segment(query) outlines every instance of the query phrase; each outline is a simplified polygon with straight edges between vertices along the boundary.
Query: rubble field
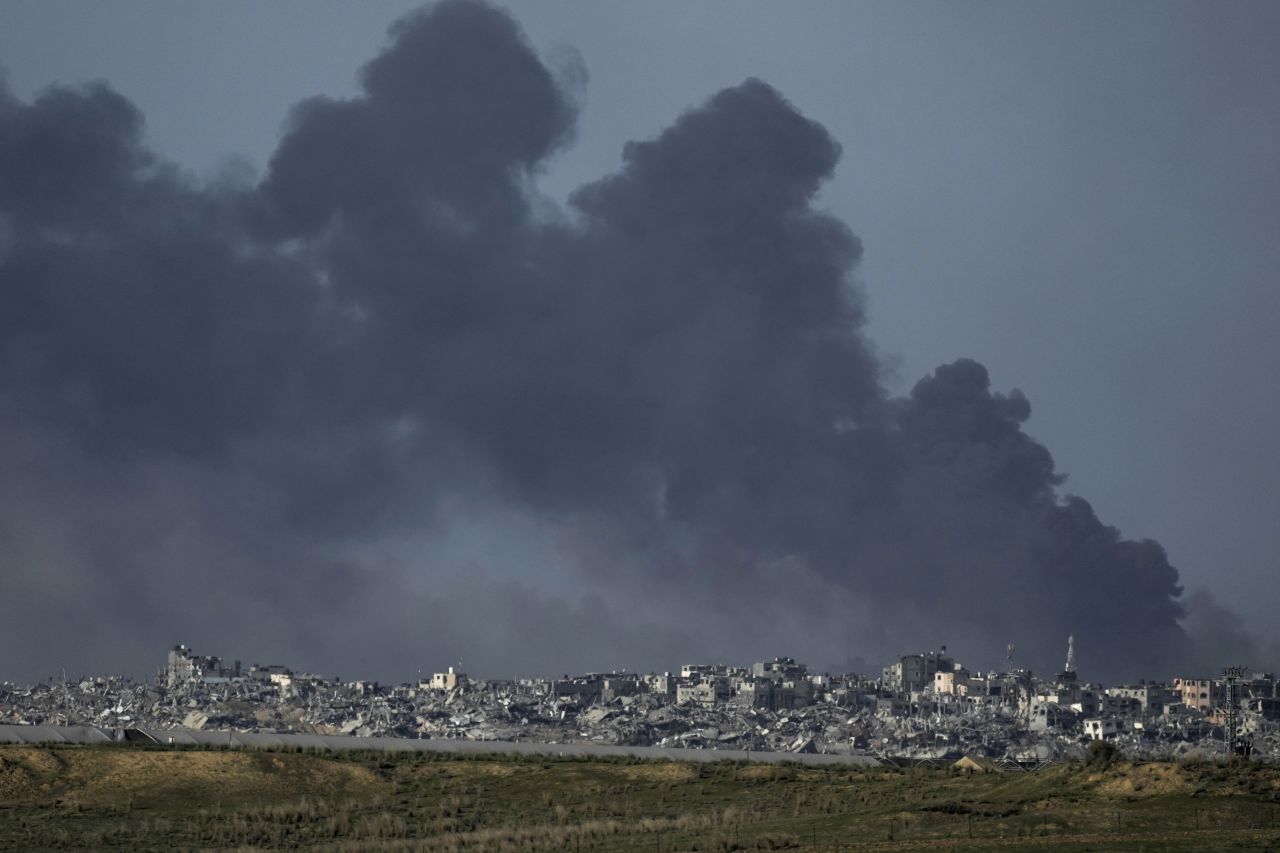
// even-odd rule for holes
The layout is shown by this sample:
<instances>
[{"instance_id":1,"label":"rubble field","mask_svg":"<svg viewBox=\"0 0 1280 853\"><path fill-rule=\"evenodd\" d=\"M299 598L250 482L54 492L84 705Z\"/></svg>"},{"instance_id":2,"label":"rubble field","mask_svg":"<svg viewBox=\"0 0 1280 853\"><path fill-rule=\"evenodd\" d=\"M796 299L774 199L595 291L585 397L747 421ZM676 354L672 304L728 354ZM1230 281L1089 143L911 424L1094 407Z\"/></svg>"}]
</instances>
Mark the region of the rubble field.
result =
<instances>
[{"instance_id":1,"label":"rubble field","mask_svg":"<svg viewBox=\"0 0 1280 853\"><path fill-rule=\"evenodd\" d=\"M1092 743L1106 741L1131 760L1213 759L1237 752L1256 761L1280 760L1280 686L1270 674L1253 674L1226 689L1220 680L1181 680L1109 688L1080 682L1071 671L1051 680L1033 678L1030 672L972 673L941 653L905 656L874 679L854 674L817 676L789 657L745 667L686 665L679 674L598 673L549 679L483 680L450 670L414 684L385 685L364 681L345 682L276 666L242 666L176 646L155 679L140 681L119 677L55 679L30 685L0 684L0 726L93 726L109 732L171 730L444 740L483 743L566 744L722 751L738 754L813 754L890 760L952 762L962 758L1032 767L1047 762L1083 759ZM1232 724L1237 732L1234 750L1226 748Z\"/></svg>"}]
</instances>

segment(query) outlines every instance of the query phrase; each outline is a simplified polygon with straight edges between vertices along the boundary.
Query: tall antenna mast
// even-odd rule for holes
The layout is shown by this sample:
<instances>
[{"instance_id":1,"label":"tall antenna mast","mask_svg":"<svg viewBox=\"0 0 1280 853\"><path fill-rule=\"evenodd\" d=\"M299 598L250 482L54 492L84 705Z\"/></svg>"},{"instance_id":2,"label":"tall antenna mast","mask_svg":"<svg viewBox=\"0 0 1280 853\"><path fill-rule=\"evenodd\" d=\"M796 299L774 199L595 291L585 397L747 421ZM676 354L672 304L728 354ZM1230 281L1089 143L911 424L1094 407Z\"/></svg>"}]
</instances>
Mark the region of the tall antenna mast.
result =
<instances>
[{"instance_id":1,"label":"tall antenna mast","mask_svg":"<svg viewBox=\"0 0 1280 853\"><path fill-rule=\"evenodd\" d=\"M1238 750L1237 740L1238 736L1238 721L1236 687L1236 683L1244 674L1245 666L1229 666L1224 669L1226 692L1226 702L1225 715L1228 763L1235 763Z\"/></svg>"}]
</instances>

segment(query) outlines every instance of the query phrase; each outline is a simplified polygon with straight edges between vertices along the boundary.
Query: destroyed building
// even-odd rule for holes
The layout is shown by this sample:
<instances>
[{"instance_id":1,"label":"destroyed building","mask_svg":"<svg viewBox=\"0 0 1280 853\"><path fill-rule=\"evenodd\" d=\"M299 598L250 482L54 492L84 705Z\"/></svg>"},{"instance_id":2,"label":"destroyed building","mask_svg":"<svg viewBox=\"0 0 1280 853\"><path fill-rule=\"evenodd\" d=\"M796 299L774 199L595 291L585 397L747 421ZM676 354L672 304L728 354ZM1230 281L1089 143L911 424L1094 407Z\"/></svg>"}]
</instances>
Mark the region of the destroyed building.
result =
<instances>
[{"instance_id":1,"label":"destroyed building","mask_svg":"<svg viewBox=\"0 0 1280 853\"><path fill-rule=\"evenodd\" d=\"M946 655L946 649L944 646L941 651L907 655L883 669L883 682L889 688L903 693L920 692L933 683L936 674L940 671L949 671L954 669L954 661Z\"/></svg>"},{"instance_id":2,"label":"destroyed building","mask_svg":"<svg viewBox=\"0 0 1280 853\"><path fill-rule=\"evenodd\" d=\"M901 656L875 679L852 673L819 675L792 658L781 657L743 667L719 664L685 664L678 674L617 672L503 680L474 679L453 668L412 683L389 685L296 672L287 666L229 663L179 645L169 652L165 667L148 683L110 676L0 686L0 723L23 725L93 725L108 729L150 728L555 743L577 743L866 755L936 760L968 757L1024 763L1082 756L1091 740L1108 740L1133 757L1169 758L1192 754L1223 755L1225 687L1221 679L1183 677L1108 688L1082 679L1071 666L1052 680L1039 680L1026 670L986 672L970 669L943 652ZM1280 698L1273 675L1252 672L1235 684L1240 726L1256 758L1280 758Z\"/></svg>"},{"instance_id":3,"label":"destroyed building","mask_svg":"<svg viewBox=\"0 0 1280 853\"><path fill-rule=\"evenodd\" d=\"M241 664L238 659L228 666L220 657L208 656L196 656L183 643L175 646L169 651L163 676L169 687L192 682L214 683L240 677Z\"/></svg>"}]
</instances>

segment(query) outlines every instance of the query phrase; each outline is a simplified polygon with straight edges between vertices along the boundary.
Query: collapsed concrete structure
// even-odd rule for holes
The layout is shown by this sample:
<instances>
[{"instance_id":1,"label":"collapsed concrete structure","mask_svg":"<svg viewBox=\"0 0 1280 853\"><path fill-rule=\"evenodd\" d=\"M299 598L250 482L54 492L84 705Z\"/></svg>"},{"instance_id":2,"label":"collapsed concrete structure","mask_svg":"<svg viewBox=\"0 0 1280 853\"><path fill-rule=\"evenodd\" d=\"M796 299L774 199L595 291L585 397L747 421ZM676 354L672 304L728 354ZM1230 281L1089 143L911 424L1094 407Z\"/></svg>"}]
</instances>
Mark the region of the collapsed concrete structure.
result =
<instances>
[{"instance_id":1,"label":"collapsed concrete structure","mask_svg":"<svg viewBox=\"0 0 1280 853\"><path fill-rule=\"evenodd\" d=\"M1026 763L1082 756L1091 740L1110 740L1132 757L1173 758L1195 753L1225 755L1225 692L1214 679L1193 678L1107 687L1079 680L1072 669L1049 681L1022 670L984 672L970 670L942 651L903 656L874 679L854 674L816 674L794 659L782 657L745 666L687 664L674 673L594 673L550 679L491 680L471 678L453 667L412 684L383 685L296 672L282 665L243 665L196 655L180 644L170 651L165 667L150 682L113 677L52 680L32 685L0 684L0 724L46 726L90 725L106 729L184 730L556 744L575 744L892 757L938 760L972 756ZM1280 699L1273 675L1253 672L1235 685L1238 721L1255 757L1280 758Z\"/></svg>"}]
</instances>

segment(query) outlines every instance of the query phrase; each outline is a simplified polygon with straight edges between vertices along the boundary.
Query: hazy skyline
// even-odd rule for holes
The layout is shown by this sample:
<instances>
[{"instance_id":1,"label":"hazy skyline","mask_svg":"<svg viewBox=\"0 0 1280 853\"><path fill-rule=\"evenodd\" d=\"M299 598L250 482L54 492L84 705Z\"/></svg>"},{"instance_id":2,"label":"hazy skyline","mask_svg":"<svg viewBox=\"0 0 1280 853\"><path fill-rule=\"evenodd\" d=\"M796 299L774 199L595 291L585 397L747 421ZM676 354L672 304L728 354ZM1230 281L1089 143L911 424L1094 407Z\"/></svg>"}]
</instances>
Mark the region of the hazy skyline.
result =
<instances>
[{"instance_id":1,"label":"hazy skyline","mask_svg":"<svg viewBox=\"0 0 1280 853\"><path fill-rule=\"evenodd\" d=\"M144 145L195 173L166 185L163 208L211 218L202 227L220 236L197 249L225 266L174 294L194 313L108 371L93 373L113 351L110 309L151 305L152 290L115 304L61 315L30 272L71 263L46 234L38 267L0 266L7 646L25 649L24 635L55 644L5 663L1 678L50 672L56 665L140 669L177 639L214 654L295 656L312 647L315 667L401 672L469 655L483 668L670 664L673 656L795 654L821 666L947 642L960 658L991 666L990 647L1058 648L1073 627L1084 671L1091 669L1089 628L1063 578L1064 621L1040 616L1046 636L984 636L982 624L931 626L901 614L888 627L871 625L855 583L843 602L822 585L839 574L806 566L773 539L758 546L775 561L748 581L618 570L616 564L667 561L648 552L653 530L616 530L633 507L590 476L636 476L625 455L689 471L711 440L687 457L675 423L660 451L628 433L634 414L608 427L597 458L577 459L581 443L548 457L548 466L576 459L567 491L550 470L524 470L533 449L502 439L479 451L468 443L503 418L530 412L475 407L477 395L430 379L432 411L392 412L403 379L374 390L358 378L424 357L399 345L425 332L419 325L384 334L358 354L367 368L342 360L298 365L296 352L329 352L295 310L323 267L325 277L391 282L400 274L377 265L399 253L479 279L471 259L512 244L516 186L474 175L494 217L487 248L387 244L381 219L378 235L315 243L300 255L275 254L286 241L308 240L314 211L331 202L296 194L324 173L293 156L300 178L287 188L280 134L291 105L314 95L361 98L357 68L386 48L385 27L412 4L224 6L155 3L0 5L0 63L21 103L32 103L43 86L102 78L145 116ZM1160 541L1188 591L1207 587L1269 643L1278 588L1274 562L1280 457L1270 450L1280 417L1272 376L1279 363L1280 183L1273 145L1280 129L1280 11L1270 4L507 4L548 69L547 108L516 131L479 129L497 157L528 170L549 198L531 207L531 222L574 216L562 207L571 192L621 170L627 140L652 140L686 111L758 77L843 149L838 163L824 154L796 173L802 187L822 188L813 206L843 222L859 239L829 269L803 271L795 254L784 275L848 276L861 312L850 358L821 358L794 374L815 381L815 365L841 364L838 380L897 395L959 358L973 358L989 370L993 392L1024 391L1033 412L1023 426L1070 478L1057 489L1090 503L1128 538ZM176 379L155 368L227 316L228 328L245 329L237 299L257 300L269 280L277 323L241 364L213 334L209 361ZM607 228L563 251L543 236L525 261L541 271L535 281L567 281L570 256L619 282L652 258L618 269L603 261L640 250L617 246ZM760 647L733 653L741 638L697 625L702 604L723 594L728 609L761 607L760 592L782 589L783 614L754 635ZM0 261L25 258L14 235L101 215L104 196L70 195L67 209L9 211ZM422 424L468 433L462 459L451 437L401 457L372 453L354 436L360 412L378 411L388 441L417 441ZM617 305L585 306L578 290L564 302L597 327L576 349L608 346L645 284L620 285ZM302 387L346 365L351 390L324 400L325 418L345 406L322 438L297 427L322 420L302 392L275 411L282 390ZM500 401L539 379L452 348L494 385ZM120 277L168 268L142 259L156 234L121 236ZM432 605L416 609L381 581L353 595L372 569L403 575ZM493 637L451 603L486 598L508 626ZM585 214L617 230L630 201L601 189ZM1007 566L982 593L1017 605L1025 592ZM360 294L360 305L389 298L389 313L408 312L397 284ZM643 598L656 580L690 589L673 603ZM759 528L751 513L723 505L725 480L711 513ZM77 118L128 134L126 110ZM685 540L666 544L691 562L724 560ZM732 301L704 316L733 341ZM528 365L550 356L551 326L521 356ZM8 149L5 175L20 176L36 152ZM247 229L261 254L243 269L236 249ZM342 478L325 471L337 440L349 454ZM275 213L247 213L235 196L266 198ZM749 114L790 122L765 95ZM120 625L86 616L97 607L118 607ZM419 642L427 651L398 649L380 664L375 649ZM317 141L355 124L338 112ZM450 176L412 171L446 195ZM89 354L58 357L64 334ZM587 574L565 566L580 561L615 564ZM467 157L472 146L433 149L432 156ZM510 317L491 329L495 341L511 341ZM718 260L699 281L736 274ZM372 629L345 620L391 612ZM237 155L231 183L210 182ZM601 436L546 424L547 435ZM526 273L484 266L496 282ZM428 612L425 634L402 627ZM342 642L326 619L358 635ZM353 188L331 191L349 209Z\"/></svg>"}]
</instances>

